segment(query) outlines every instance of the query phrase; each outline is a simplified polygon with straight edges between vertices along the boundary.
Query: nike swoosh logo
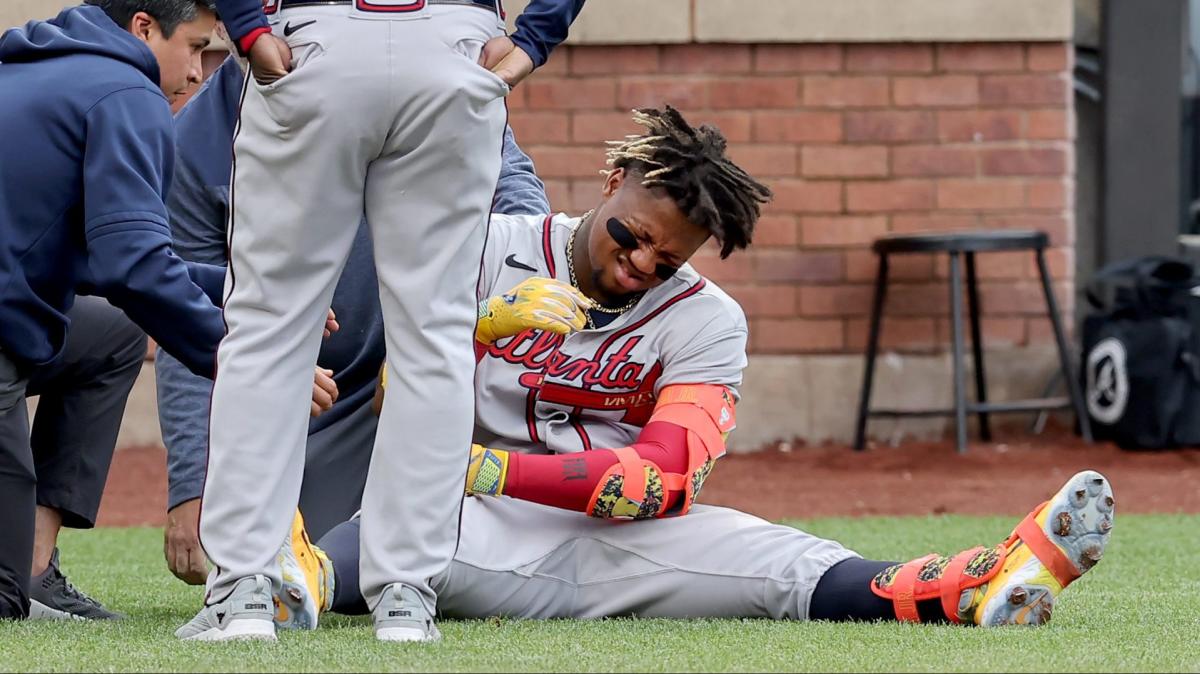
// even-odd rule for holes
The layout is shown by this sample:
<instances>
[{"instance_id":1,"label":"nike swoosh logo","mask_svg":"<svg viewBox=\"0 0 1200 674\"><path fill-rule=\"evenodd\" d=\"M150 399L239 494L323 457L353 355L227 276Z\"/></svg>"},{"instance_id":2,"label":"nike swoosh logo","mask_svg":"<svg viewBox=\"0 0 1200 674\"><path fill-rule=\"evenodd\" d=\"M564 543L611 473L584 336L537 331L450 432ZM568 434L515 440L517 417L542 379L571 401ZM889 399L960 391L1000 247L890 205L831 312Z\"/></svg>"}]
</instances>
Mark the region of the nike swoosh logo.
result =
<instances>
[{"instance_id":1,"label":"nike swoosh logo","mask_svg":"<svg viewBox=\"0 0 1200 674\"><path fill-rule=\"evenodd\" d=\"M283 33L285 37L289 37L296 32L308 26L316 23L316 20L311 20L303 22L294 25L288 22L283 29Z\"/></svg>"},{"instance_id":2,"label":"nike swoosh logo","mask_svg":"<svg viewBox=\"0 0 1200 674\"><path fill-rule=\"evenodd\" d=\"M538 271L533 267L529 266L516 260L515 254L510 254L505 260L505 264L511 267L532 272Z\"/></svg>"}]
</instances>

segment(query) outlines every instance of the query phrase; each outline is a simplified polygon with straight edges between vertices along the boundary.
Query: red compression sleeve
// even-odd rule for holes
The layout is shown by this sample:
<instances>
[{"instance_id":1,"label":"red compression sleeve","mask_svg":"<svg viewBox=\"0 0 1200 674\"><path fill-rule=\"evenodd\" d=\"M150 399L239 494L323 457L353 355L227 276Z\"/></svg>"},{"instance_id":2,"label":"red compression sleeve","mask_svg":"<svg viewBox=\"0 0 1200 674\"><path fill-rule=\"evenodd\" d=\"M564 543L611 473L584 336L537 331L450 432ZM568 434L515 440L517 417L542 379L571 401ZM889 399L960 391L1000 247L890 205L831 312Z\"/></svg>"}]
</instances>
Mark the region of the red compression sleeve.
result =
<instances>
[{"instance_id":1,"label":"red compression sleeve","mask_svg":"<svg viewBox=\"0 0 1200 674\"><path fill-rule=\"evenodd\" d=\"M507 471L503 495L584 513L599 481L609 468L619 462L611 449L598 449L574 454L535 455L511 453ZM687 431L683 427L663 422L652 422L646 426L631 446L639 456L656 464L662 471L670 473L683 473L687 468ZM667 495L667 509L675 505L682 496L682 491L669 491Z\"/></svg>"}]
</instances>

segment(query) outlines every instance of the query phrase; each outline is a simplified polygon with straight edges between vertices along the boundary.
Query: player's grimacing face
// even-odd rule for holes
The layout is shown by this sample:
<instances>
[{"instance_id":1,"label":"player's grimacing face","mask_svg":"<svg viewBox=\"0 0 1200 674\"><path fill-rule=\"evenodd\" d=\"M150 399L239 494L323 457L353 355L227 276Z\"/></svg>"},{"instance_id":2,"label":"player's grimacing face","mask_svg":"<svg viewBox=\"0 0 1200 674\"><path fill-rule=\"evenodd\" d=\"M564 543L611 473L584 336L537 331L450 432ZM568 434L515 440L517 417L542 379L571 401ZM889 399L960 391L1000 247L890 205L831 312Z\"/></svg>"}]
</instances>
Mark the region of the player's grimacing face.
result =
<instances>
[{"instance_id":1,"label":"player's grimacing face","mask_svg":"<svg viewBox=\"0 0 1200 674\"><path fill-rule=\"evenodd\" d=\"M648 290L663 283L703 245L709 236L708 231L690 222L670 197L660 189L646 189L621 168L610 173L603 190L607 199L593 217L589 238L589 258L595 287L606 296L614 298Z\"/></svg>"},{"instance_id":2,"label":"player's grimacing face","mask_svg":"<svg viewBox=\"0 0 1200 674\"><path fill-rule=\"evenodd\" d=\"M208 44L216 23L216 17L209 11L200 9L195 19L179 24L169 38L165 37L158 22L147 14L140 12L132 19L131 32L146 43L155 56L160 71L160 89L172 104L180 96L185 94L189 86L198 85L203 79L201 55Z\"/></svg>"}]
</instances>

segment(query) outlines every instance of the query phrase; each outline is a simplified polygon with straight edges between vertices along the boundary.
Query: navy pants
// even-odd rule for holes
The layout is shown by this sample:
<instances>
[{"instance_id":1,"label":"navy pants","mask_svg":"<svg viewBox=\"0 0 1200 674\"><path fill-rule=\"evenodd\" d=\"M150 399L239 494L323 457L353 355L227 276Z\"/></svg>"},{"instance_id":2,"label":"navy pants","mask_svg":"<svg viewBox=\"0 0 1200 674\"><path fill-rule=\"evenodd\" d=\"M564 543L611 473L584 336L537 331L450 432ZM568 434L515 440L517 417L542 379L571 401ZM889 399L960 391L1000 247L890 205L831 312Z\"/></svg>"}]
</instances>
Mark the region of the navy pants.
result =
<instances>
[{"instance_id":1,"label":"navy pants","mask_svg":"<svg viewBox=\"0 0 1200 674\"><path fill-rule=\"evenodd\" d=\"M29 609L28 587L31 568L36 504L58 510L66 527L89 528L94 525L129 392L139 373L146 349L146 335L121 312L97 297L78 297L68 316L71 322L63 352L50 365L26 366L12 360L0 349L0 532L0 618L25 618ZM40 396L31 431L25 397Z\"/></svg>"}]
</instances>

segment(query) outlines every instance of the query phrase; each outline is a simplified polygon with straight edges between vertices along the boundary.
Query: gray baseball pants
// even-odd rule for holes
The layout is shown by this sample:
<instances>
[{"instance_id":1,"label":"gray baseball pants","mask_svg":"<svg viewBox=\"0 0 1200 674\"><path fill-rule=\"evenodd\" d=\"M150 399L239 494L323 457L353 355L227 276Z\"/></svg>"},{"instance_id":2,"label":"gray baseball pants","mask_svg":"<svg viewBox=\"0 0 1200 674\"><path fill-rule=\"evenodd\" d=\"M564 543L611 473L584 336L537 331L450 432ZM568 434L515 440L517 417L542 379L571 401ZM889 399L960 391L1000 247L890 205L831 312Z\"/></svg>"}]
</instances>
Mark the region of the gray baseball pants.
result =
<instances>
[{"instance_id":1,"label":"gray baseball pants","mask_svg":"<svg viewBox=\"0 0 1200 674\"><path fill-rule=\"evenodd\" d=\"M277 546L289 529L302 481L310 392L324 319L363 213L370 224L379 279L391 384L382 411L363 498L362 591L373 606L386 586L399 581L417 590L431 611L438 601L430 580L447 569L454 552L473 421L475 291L492 198L499 173L507 84L475 62L485 41L503 32L496 14L465 5L431 5L415 13L372 15L342 6L285 7L274 30L293 47L294 71L265 87L248 77L236 138L229 234L231 255L225 295L226 336L219 349L210 420L210 447L200 526L202 545L216 568L208 580L208 603L224 599L239 578L263 573L278 587Z\"/></svg>"},{"instance_id":2,"label":"gray baseball pants","mask_svg":"<svg viewBox=\"0 0 1200 674\"><path fill-rule=\"evenodd\" d=\"M810 599L819 580L834 563L859 556L835 542L728 508L697 505L685 517L629 522L602 521L574 512L509 498L468 498L464 504L461 543L450 568L435 579L441 615L459 618L506 616L535 619L627 616L687 618L706 617L757 617L777 619L808 619ZM353 520L338 526L318 542L333 560L337 584L354 578L354 538L361 535ZM341 588L335 610L354 613L366 610L360 603L344 600Z\"/></svg>"}]
</instances>

